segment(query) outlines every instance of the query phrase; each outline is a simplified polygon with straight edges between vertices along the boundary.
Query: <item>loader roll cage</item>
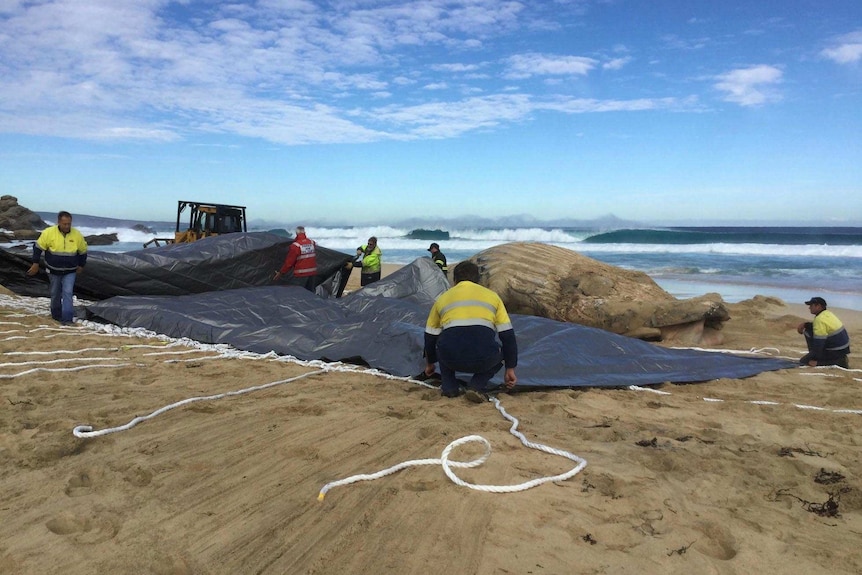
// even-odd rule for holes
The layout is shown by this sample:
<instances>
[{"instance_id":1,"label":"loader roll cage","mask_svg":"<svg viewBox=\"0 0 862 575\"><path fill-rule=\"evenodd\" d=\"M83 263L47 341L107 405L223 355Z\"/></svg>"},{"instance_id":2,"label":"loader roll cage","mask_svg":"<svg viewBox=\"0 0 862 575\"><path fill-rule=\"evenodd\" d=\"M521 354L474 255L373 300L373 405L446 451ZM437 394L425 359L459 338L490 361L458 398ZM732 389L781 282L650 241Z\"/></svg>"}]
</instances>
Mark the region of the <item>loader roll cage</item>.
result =
<instances>
[{"instance_id":1,"label":"loader roll cage","mask_svg":"<svg viewBox=\"0 0 862 575\"><path fill-rule=\"evenodd\" d=\"M230 205L181 200L178 202L175 237L171 238L154 238L143 245L147 247L151 244L159 246L163 243L187 243L196 241L203 238L228 233L247 232L246 207ZM187 220L183 221L183 212L189 209Z\"/></svg>"}]
</instances>

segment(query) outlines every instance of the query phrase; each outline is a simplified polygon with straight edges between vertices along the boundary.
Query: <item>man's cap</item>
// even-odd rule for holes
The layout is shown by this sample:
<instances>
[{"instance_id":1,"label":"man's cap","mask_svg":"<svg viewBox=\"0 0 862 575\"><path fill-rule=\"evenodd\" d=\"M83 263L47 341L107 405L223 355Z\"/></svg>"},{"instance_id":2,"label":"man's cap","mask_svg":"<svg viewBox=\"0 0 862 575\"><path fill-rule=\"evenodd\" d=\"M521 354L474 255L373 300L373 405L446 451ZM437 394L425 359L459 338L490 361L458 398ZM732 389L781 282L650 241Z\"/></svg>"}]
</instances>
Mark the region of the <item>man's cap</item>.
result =
<instances>
[{"instance_id":1,"label":"man's cap","mask_svg":"<svg viewBox=\"0 0 862 575\"><path fill-rule=\"evenodd\" d=\"M818 304L824 307L827 307L827 302L822 297L816 296L818 297L813 297L809 300L805 302L803 302L807 305Z\"/></svg>"},{"instance_id":2,"label":"man's cap","mask_svg":"<svg viewBox=\"0 0 862 575\"><path fill-rule=\"evenodd\" d=\"M431 243L427 251L431 251L433 249L438 249L439 251L439 244L435 242L436 243Z\"/></svg>"}]
</instances>

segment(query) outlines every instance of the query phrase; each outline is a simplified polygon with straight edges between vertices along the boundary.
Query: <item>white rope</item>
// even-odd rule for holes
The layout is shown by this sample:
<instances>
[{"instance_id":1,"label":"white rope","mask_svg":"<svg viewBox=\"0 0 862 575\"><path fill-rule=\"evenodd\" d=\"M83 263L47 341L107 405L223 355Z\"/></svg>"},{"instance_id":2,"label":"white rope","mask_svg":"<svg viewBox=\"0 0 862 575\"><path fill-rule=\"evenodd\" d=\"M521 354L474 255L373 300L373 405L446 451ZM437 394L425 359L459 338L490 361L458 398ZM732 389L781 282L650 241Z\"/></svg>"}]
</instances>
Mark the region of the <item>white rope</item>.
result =
<instances>
[{"instance_id":1,"label":"white rope","mask_svg":"<svg viewBox=\"0 0 862 575\"><path fill-rule=\"evenodd\" d=\"M800 376L814 376L831 378L840 377L838 373L824 373L824 371L835 370L849 373L862 372L860 369L850 369L834 365L824 366L797 366L801 371ZM854 409L834 409L793 403L789 404L799 409L845 414L862 414L862 410ZM636 385L630 385L625 388L632 391L640 391L663 395L673 395L669 392ZM692 347L676 347L672 349L691 349L708 352L719 353L742 353L734 350L711 349ZM784 404L779 402L764 400L739 400L742 402L757 405L779 406ZM721 403L728 401L723 399L703 397L704 402ZM763 348L757 349L751 348L750 353L761 353L765 350L779 351L774 348ZM862 381L862 379L851 378L855 381Z\"/></svg>"},{"instance_id":2,"label":"white rope","mask_svg":"<svg viewBox=\"0 0 862 575\"><path fill-rule=\"evenodd\" d=\"M133 364L127 363L123 363L121 364L105 364L89 365L66 368L35 368L14 374L0 374L0 379L9 379L26 375L38 372L64 372L79 371L87 369L104 368L113 368L126 367ZM136 365L142 366L145 364L135 364Z\"/></svg>"},{"instance_id":3,"label":"white rope","mask_svg":"<svg viewBox=\"0 0 862 575\"><path fill-rule=\"evenodd\" d=\"M76 354L93 351L119 351L120 348L116 347L109 348L105 347L96 347L94 348L83 348L79 350L60 350L38 351L11 351L3 352L3 355L53 355L72 354Z\"/></svg>"},{"instance_id":4,"label":"white rope","mask_svg":"<svg viewBox=\"0 0 862 575\"><path fill-rule=\"evenodd\" d=\"M660 395L672 395L671 393L666 391L640 386L635 385L631 385L626 388L632 391L639 391L648 392Z\"/></svg>"},{"instance_id":5,"label":"white rope","mask_svg":"<svg viewBox=\"0 0 862 575\"><path fill-rule=\"evenodd\" d=\"M517 430L518 420L506 412L497 398L493 398L494 405L502 415L513 424L508 431L514 435L527 447L569 459L576 462L576 466L567 472L558 475L536 478L522 483L511 485L478 485L464 481L455 474L452 468L467 468L479 466L487 460L491 451L491 446L487 439L478 435L470 435L457 439L446 446L439 459L427 459L407 461L371 474L360 474L325 484L318 493L318 500L323 501L327 492L334 487L381 478L411 466L430 465L441 465L445 474L457 485L480 491L498 493L508 493L522 491L550 482L567 480L581 471L587 464L586 460L572 453L529 441L524 435ZM467 462L449 460L452 449L469 442L479 442L485 446L485 453L478 458Z\"/></svg>"},{"instance_id":6,"label":"white rope","mask_svg":"<svg viewBox=\"0 0 862 575\"><path fill-rule=\"evenodd\" d=\"M136 417L125 425L94 431L92 426L86 425L76 426L73 430L73 435L80 438L92 438L130 429L140 423L151 419L168 411L194 402L215 400L230 396L234 396L261 390L298 380L307 377L325 372L327 370L320 370L303 374L295 377L237 390L214 395L193 397L178 401L158 409L148 415Z\"/></svg>"},{"instance_id":7,"label":"white rope","mask_svg":"<svg viewBox=\"0 0 862 575\"><path fill-rule=\"evenodd\" d=\"M116 357L83 357L79 358L65 358L43 361L28 361L18 362L0 363L0 367L11 367L29 365L48 365L52 364L73 362L90 361L109 361L116 360Z\"/></svg>"},{"instance_id":8,"label":"white rope","mask_svg":"<svg viewBox=\"0 0 862 575\"><path fill-rule=\"evenodd\" d=\"M747 350L738 350L719 348L704 348L696 346L668 346L668 349L687 350L693 350L714 353L739 354L743 354L770 355L765 352L774 352L775 354L779 354L780 350L772 347L756 348L750 348Z\"/></svg>"},{"instance_id":9,"label":"white rope","mask_svg":"<svg viewBox=\"0 0 862 575\"><path fill-rule=\"evenodd\" d=\"M862 410L858 409L832 409L819 406L814 406L802 404L794 404L787 404L800 409L807 410L821 411L835 413L858 414L862 414ZM756 405L776 406L785 405L779 402L764 400L744 400L741 402ZM718 403L723 403L728 400L704 397L703 400L707 402Z\"/></svg>"}]
</instances>

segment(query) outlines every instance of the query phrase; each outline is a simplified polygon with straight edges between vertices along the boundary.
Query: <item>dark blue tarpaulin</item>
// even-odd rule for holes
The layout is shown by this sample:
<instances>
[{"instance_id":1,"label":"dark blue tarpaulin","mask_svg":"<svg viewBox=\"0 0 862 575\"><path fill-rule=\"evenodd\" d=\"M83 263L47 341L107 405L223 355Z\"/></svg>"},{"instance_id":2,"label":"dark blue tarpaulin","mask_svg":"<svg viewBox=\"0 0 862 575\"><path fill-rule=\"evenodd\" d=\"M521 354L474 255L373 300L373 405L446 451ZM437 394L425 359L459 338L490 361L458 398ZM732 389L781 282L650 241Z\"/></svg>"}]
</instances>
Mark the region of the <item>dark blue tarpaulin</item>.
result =
<instances>
[{"instance_id":1,"label":"dark blue tarpaulin","mask_svg":"<svg viewBox=\"0 0 862 575\"><path fill-rule=\"evenodd\" d=\"M424 370L423 350L425 321L434 299L448 287L446 280L429 258L421 258L386 278L341 299L324 299L297 287L254 287L183 296L119 296L87 306L88 312L98 319L126 327L138 327L175 337L186 337L206 343L224 343L243 350L261 353L273 352L306 360L320 359L363 363L396 376L416 376ZM765 371L796 367L795 362L780 359L747 357L693 350L670 349L594 328L532 316L511 315L519 347L519 388L650 385L666 382L696 382L722 378L743 378ZM492 383L501 384L501 373Z\"/></svg>"},{"instance_id":2,"label":"dark blue tarpaulin","mask_svg":"<svg viewBox=\"0 0 862 575\"><path fill-rule=\"evenodd\" d=\"M206 238L190 243L180 243L119 253L90 250L85 270L75 280L75 295L90 300L101 300L116 296L135 295L181 295L259 286L273 285L272 275L283 263L293 238L267 232L250 232L225 234ZM31 246L24 249L8 250L0 249L0 284L20 295L44 297L49 296L48 277L44 269L34 278L25 274L30 265L32 250ZM344 267L354 256L317 246L317 277L321 293L339 296L350 273ZM302 285L305 281L289 274L278 281L279 285Z\"/></svg>"}]
</instances>

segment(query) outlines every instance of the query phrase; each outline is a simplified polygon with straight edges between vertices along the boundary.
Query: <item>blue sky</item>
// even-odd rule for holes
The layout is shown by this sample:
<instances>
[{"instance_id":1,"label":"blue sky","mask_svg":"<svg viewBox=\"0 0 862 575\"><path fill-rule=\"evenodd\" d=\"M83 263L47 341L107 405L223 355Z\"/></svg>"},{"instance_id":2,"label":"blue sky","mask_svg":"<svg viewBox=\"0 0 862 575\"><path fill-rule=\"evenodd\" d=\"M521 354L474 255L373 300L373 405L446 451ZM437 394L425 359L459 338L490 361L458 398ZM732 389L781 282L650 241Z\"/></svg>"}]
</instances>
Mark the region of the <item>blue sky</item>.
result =
<instances>
[{"instance_id":1,"label":"blue sky","mask_svg":"<svg viewBox=\"0 0 862 575\"><path fill-rule=\"evenodd\" d=\"M33 210L60 210L119 218L172 220L178 199L247 205L250 217L290 223L383 224L418 217L433 223L472 214L493 218L522 214L541 220L598 218L607 215L648 222L811 222L842 225L862 223L862 3L858 0L573 0L505 1L261 0L254 2L135 0L0 0L0 190Z\"/></svg>"}]
</instances>

